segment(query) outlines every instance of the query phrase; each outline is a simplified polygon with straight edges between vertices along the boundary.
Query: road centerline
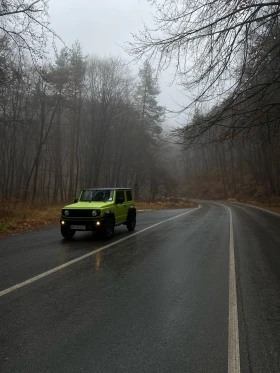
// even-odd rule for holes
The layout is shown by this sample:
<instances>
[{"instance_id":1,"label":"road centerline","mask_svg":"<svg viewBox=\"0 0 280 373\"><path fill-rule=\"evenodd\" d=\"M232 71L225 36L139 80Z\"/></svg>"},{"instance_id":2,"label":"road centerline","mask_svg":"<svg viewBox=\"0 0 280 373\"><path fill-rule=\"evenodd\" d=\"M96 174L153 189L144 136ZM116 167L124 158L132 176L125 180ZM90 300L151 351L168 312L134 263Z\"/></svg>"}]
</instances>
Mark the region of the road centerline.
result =
<instances>
[{"instance_id":1,"label":"road centerline","mask_svg":"<svg viewBox=\"0 0 280 373\"><path fill-rule=\"evenodd\" d=\"M239 341L238 318L237 299L236 284L235 261L234 245L233 226L232 213L229 207L226 206L229 211L230 215L230 239L229 252L230 256L229 261L229 313L228 336L228 373L240 373L240 360Z\"/></svg>"},{"instance_id":2,"label":"road centerline","mask_svg":"<svg viewBox=\"0 0 280 373\"><path fill-rule=\"evenodd\" d=\"M1 297L12 292L30 284L59 271L76 263L96 254L97 253L102 251L128 239L144 232L164 223L198 210L201 206L200 204L198 207L190 210L181 214L173 216L174 217L169 218L145 228L130 235L114 242L104 246L80 257L72 260L62 265L58 266L31 278L10 287L1 291L0 292L0 297Z\"/></svg>"}]
</instances>

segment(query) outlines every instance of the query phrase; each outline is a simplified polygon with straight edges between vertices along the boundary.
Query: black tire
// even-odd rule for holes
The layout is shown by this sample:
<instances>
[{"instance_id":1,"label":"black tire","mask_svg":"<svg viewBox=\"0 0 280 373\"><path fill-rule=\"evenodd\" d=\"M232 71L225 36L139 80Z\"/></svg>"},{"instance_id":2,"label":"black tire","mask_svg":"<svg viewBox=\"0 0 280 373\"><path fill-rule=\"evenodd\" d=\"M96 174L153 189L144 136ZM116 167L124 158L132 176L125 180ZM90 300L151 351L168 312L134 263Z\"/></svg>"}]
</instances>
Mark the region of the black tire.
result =
<instances>
[{"instance_id":1,"label":"black tire","mask_svg":"<svg viewBox=\"0 0 280 373\"><path fill-rule=\"evenodd\" d=\"M107 240L111 238L114 234L114 226L115 228L114 220L111 218L109 218L109 219L105 221L102 231L102 234L103 238Z\"/></svg>"},{"instance_id":2,"label":"black tire","mask_svg":"<svg viewBox=\"0 0 280 373\"><path fill-rule=\"evenodd\" d=\"M131 214L128 216L127 223L127 229L130 231L134 231L136 224L136 216L135 214Z\"/></svg>"},{"instance_id":3,"label":"black tire","mask_svg":"<svg viewBox=\"0 0 280 373\"><path fill-rule=\"evenodd\" d=\"M72 239L76 232L75 230L71 230L67 228L63 227L61 227L61 232L62 236L66 239Z\"/></svg>"}]
</instances>

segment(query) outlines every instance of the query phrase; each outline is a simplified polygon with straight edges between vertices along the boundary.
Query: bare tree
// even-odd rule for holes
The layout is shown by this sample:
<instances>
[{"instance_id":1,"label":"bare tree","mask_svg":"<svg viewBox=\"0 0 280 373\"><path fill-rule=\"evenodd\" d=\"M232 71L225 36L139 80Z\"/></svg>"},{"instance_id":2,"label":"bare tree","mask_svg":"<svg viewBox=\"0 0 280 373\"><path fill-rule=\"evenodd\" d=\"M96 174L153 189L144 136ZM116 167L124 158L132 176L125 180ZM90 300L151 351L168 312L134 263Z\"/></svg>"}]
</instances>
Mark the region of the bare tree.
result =
<instances>
[{"instance_id":1,"label":"bare tree","mask_svg":"<svg viewBox=\"0 0 280 373\"><path fill-rule=\"evenodd\" d=\"M158 125L156 112L158 107L156 100L149 98L146 103L143 120L143 107L137 97L137 77L133 76L124 62L113 58L84 58L78 42L71 51L63 49L51 66L45 65L39 71L26 59L19 60L17 53L11 48L10 53L5 50L1 61L3 66L0 89L0 196L32 200L44 200L56 202L64 200L71 201L79 189L90 186L133 186L137 179L138 185L137 198L154 199L170 193L170 188L174 184L168 161L164 157L169 153L156 138L155 133Z\"/></svg>"},{"instance_id":2,"label":"bare tree","mask_svg":"<svg viewBox=\"0 0 280 373\"><path fill-rule=\"evenodd\" d=\"M134 41L128 45L127 50L138 59L145 56L157 60L160 69L164 69L170 65L175 66L175 76L179 78L184 87L192 97L192 103L181 109L183 111L193 105L204 103L213 104L230 97L225 103L224 108L234 107L237 99L241 100L245 92L250 90L250 94L246 95L246 100L258 93L262 94L272 83L267 81L265 87L255 80L261 70L265 70L279 54L278 23L279 23L280 5L278 1L251 0L231 1L214 0L209 2L192 0L183 1L161 0L150 0L157 10L154 16L156 27L152 29L145 27L144 31L134 36ZM214 120L208 126L216 124L221 112L216 110L212 112ZM274 80L279 81L280 71L274 70ZM267 58L268 53L272 58ZM265 49L267 53L262 53Z\"/></svg>"},{"instance_id":3,"label":"bare tree","mask_svg":"<svg viewBox=\"0 0 280 373\"><path fill-rule=\"evenodd\" d=\"M50 29L48 17L48 0L0 0L0 39L3 38L7 39L12 48L17 50L20 55L24 54L27 51L31 56L35 64L43 57L44 49L46 45L47 35L50 34L54 37L58 37L53 30Z\"/></svg>"}]
</instances>

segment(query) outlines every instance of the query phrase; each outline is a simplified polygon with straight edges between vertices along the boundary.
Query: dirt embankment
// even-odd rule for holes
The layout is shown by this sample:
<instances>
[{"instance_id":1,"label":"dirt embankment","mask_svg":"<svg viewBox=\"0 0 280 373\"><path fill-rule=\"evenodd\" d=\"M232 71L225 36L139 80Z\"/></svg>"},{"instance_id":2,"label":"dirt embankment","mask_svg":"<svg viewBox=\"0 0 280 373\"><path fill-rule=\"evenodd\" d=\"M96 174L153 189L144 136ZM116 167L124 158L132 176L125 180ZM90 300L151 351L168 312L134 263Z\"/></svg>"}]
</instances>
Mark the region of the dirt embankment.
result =
<instances>
[{"instance_id":1,"label":"dirt embankment","mask_svg":"<svg viewBox=\"0 0 280 373\"><path fill-rule=\"evenodd\" d=\"M49 225L54 224L58 222L60 217L61 209L64 206L60 204L54 205L47 205L43 203L33 203L33 204L10 201L1 201L0 206L0 238L10 234L19 233L29 230L37 229Z\"/></svg>"},{"instance_id":2,"label":"dirt embankment","mask_svg":"<svg viewBox=\"0 0 280 373\"><path fill-rule=\"evenodd\" d=\"M239 202L248 204L254 206L259 207L266 210L276 213L280 215L280 200L279 202L277 198L274 198L274 203L272 200L270 204L267 204L256 201L251 200L247 201L238 201L238 200L234 198L230 198L226 201L233 202Z\"/></svg>"},{"instance_id":3,"label":"dirt embankment","mask_svg":"<svg viewBox=\"0 0 280 373\"><path fill-rule=\"evenodd\" d=\"M248 171L244 174L243 183L241 184L237 182L233 183L229 176L230 174L228 169L228 175L226 183L223 179L219 170L213 170L207 174L197 175L195 179L189 181L184 189L183 193L190 198L194 198L208 200L221 200L245 203L266 209L273 212L280 213L280 197L272 193L268 181L265 185L256 183L252 175Z\"/></svg>"},{"instance_id":4,"label":"dirt embankment","mask_svg":"<svg viewBox=\"0 0 280 373\"><path fill-rule=\"evenodd\" d=\"M137 210L160 210L173 209L177 209L192 208L197 207L197 204L193 202L186 200L188 201L177 200L179 201L157 202L138 202L135 204Z\"/></svg>"}]
</instances>

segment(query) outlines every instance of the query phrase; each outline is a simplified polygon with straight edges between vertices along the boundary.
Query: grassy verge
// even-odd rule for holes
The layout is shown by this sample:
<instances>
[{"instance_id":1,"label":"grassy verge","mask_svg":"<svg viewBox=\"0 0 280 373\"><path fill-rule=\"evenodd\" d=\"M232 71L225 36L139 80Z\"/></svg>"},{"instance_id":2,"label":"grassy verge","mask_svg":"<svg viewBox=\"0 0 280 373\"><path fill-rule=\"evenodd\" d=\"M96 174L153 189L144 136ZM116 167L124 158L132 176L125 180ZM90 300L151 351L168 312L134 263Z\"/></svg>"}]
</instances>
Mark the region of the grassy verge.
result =
<instances>
[{"instance_id":1,"label":"grassy verge","mask_svg":"<svg viewBox=\"0 0 280 373\"><path fill-rule=\"evenodd\" d=\"M228 201L231 202L236 202L245 203L254 206L262 208L268 211L269 211L280 214L280 198L278 197L270 197L269 200L265 201L266 203L258 201L250 200L240 200L233 198L229 198Z\"/></svg>"},{"instance_id":2,"label":"grassy verge","mask_svg":"<svg viewBox=\"0 0 280 373\"><path fill-rule=\"evenodd\" d=\"M153 203L145 202L139 202L135 203L137 210L156 210L175 209L180 209L197 207L197 204L189 201L185 202L181 201L179 202L151 202Z\"/></svg>"},{"instance_id":3,"label":"grassy verge","mask_svg":"<svg viewBox=\"0 0 280 373\"><path fill-rule=\"evenodd\" d=\"M58 223L61 213L61 209L64 204L51 205L35 203L37 204L26 204L2 201L0 204L0 238L14 233L20 233L29 230L37 229L52 224ZM159 202L151 203L139 202L135 204L137 209L138 210L151 210L174 209L196 207L197 205L191 202Z\"/></svg>"},{"instance_id":4,"label":"grassy verge","mask_svg":"<svg viewBox=\"0 0 280 373\"><path fill-rule=\"evenodd\" d=\"M31 204L9 203L1 202L0 207L0 237L6 236L7 234L24 232L24 231L38 228L43 227L47 225L53 224L58 222L60 217L61 209L63 206L62 204L56 205L35 204Z\"/></svg>"},{"instance_id":5,"label":"grassy verge","mask_svg":"<svg viewBox=\"0 0 280 373\"><path fill-rule=\"evenodd\" d=\"M278 214L280 214L280 197L272 196L270 196L265 199L257 201L251 200L231 198L228 199L229 202L238 202L245 203L248 205L257 206L255 207L260 207L265 210L274 212Z\"/></svg>"}]
</instances>

